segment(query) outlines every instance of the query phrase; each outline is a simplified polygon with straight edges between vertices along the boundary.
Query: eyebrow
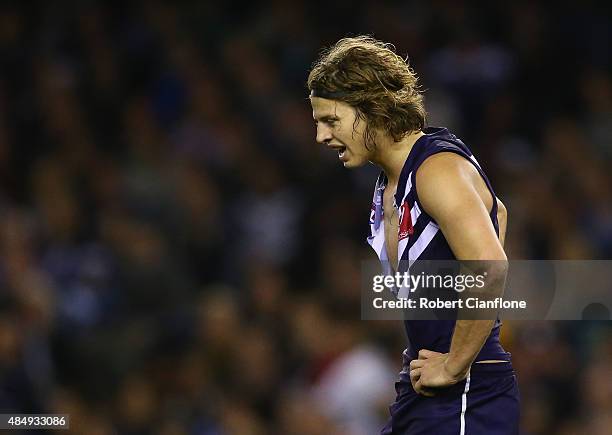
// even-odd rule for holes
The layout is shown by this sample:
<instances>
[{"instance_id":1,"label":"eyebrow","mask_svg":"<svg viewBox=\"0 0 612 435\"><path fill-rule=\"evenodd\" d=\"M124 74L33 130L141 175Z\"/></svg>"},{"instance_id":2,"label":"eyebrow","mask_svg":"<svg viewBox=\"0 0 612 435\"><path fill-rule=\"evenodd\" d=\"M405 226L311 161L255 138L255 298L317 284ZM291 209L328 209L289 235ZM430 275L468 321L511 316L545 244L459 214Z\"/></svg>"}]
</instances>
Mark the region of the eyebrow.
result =
<instances>
[{"instance_id":1,"label":"eyebrow","mask_svg":"<svg viewBox=\"0 0 612 435\"><path fill-rule=\"evenodd\" d=\"M337 116L333 115L326 115L318 119L316 118L313 119L316 121L323 122L336 121L340 119Z\"/></svg>"}]
</instances>

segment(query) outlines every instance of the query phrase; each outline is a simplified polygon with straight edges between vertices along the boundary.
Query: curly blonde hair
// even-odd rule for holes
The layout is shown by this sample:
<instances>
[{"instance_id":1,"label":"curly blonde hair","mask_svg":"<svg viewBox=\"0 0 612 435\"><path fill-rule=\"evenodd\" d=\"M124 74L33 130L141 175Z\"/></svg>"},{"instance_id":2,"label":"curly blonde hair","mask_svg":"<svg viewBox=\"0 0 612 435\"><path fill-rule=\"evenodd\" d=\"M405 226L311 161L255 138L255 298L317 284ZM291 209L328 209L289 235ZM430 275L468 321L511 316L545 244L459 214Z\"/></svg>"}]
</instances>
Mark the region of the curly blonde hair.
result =
<instances>
[{"instance_id":1,"label":"curly blonde hair","mask_svg":"<svg viewBox=\"0 0 612 435\"><path fill-rule=\"evenodd\" d=\"M395 46L377 40L369 36L356 36L342 39L322 53L310 72L307 83L311 95L342 101L356 108L358 116L356 122L361 119L366 121L366 128L364 133L366 146L375 144L375 129L381 129L389 134L397 142L409 133L421 130L425 125L426 114L423 103L423 98L417 76L404 59L395 53Z\"/></svg>"}]
</instances>

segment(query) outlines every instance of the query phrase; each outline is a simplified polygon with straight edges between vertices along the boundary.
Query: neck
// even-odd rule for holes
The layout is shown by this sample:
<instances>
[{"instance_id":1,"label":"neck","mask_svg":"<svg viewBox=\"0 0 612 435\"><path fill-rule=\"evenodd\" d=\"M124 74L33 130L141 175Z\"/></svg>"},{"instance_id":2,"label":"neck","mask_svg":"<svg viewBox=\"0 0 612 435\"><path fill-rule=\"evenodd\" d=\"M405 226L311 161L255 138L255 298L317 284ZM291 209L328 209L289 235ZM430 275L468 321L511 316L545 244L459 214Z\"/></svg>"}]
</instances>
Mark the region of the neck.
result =
<instances>
[{"instance_id":1,"label":"neck","mask_svg":"<svg viewBox=\"0 0 612 435\"><path fill-rule=\"evenodd\" d=\"M381 167L387 177L389 185L397 185L403 167L405 162L417 139L425 134L421 131L417 131L409 134L402 138L399 142L395 142L392 137L385 137L384 140L377 141L377 151L375 155L372 159L372 162Z\"/></svg>"}]
</instances>

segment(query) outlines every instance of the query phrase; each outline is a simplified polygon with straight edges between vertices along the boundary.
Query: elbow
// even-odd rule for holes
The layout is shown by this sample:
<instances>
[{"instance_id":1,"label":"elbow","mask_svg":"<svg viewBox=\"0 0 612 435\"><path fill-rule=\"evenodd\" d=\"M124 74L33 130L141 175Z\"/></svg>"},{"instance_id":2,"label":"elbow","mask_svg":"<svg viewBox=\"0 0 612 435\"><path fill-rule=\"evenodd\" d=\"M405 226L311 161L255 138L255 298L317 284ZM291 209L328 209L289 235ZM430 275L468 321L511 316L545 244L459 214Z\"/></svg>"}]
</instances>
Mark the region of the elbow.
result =
<instances>
[{"instance_id":1,"label":"elbow","mask_svg":"<svg viewBox=\"0 0 612 435\"><path fill-rule=\"evenodd\" d=\"M492 295L499 296L504 293L503 292L509 268L510 267L504 253L503 258L495 260L485 261L484 267L486 279L488 284L487 289Z\"/></svg>"},{"instance_id":2,"label":"elbow","mask_svg":"<svg viewBox=\"0 0 612 435\"><path fill-rule=\"evenodd\" d=\"M487 271L489 276L491 280L496 281L505 281L508 272L509 266L507 260L498 260L494 261L491 261L489 266L487 267Z\"/></svg>"},{"instance_id":3,"label":"elbow","mask_svg":"<svg viewBox=\"0 0 612 435\"><path fill-rule=\"evenodd\" d=\"M497 295L502 294L509 268L509 264L506 256L500 245L499 249L495 249L483 254L477 261L469 262L471 270L484 277L484 281L487 283L486 287L487 291L485 292Z\"/></svg>"},{"instance_id":4,"label":"elbow","mask_svg":"<svg viewBox=\"0 0 612 435\"><path fill-rule=\"evenodd\" d=\"M508 264L508 260L506 255L501 246L499 248L485 256L480 259L480 262L484 265L484 269L487 270L488 274L491 278L502 278L502 276L504 280L507 274L509 265Z\"/></svg>"}]
</instances>

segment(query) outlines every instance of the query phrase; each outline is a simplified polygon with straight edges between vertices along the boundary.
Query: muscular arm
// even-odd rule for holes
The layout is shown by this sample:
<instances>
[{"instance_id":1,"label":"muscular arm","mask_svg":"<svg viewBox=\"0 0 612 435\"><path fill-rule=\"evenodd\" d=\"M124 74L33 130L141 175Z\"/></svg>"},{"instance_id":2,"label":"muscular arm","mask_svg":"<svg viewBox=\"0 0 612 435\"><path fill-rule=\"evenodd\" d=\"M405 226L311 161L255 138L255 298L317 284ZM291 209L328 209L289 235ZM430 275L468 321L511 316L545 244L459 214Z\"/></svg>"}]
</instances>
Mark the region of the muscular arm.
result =
<instances>
[{"instance_id":1,"label":"muscular arm","mask_svg":"<svg viewBox=\"0 0 612 435\"><path fill-rule=\"evenodd\" d=\"M462 157L451 153L440 153L431 157L422 164L417 174L417 191L424 209L435 219L458 260L502 260L487 264L494 265L488 269L488 283L494 286L503 286L506 272L506 257L499 239L496 234L489 215L493 199L480 175L471 163ZM432 358L436 354L437 362L432 361L428 363L416 362L419 387L437 387L449 385L464 379L490 332L495 320L457 320L449 354L439 354L424 349L418 360ZM502 203L498 216L503 218L500 224L500 237L503 242L506 227L505 208Z\"/></svg>"}]
</instances>

